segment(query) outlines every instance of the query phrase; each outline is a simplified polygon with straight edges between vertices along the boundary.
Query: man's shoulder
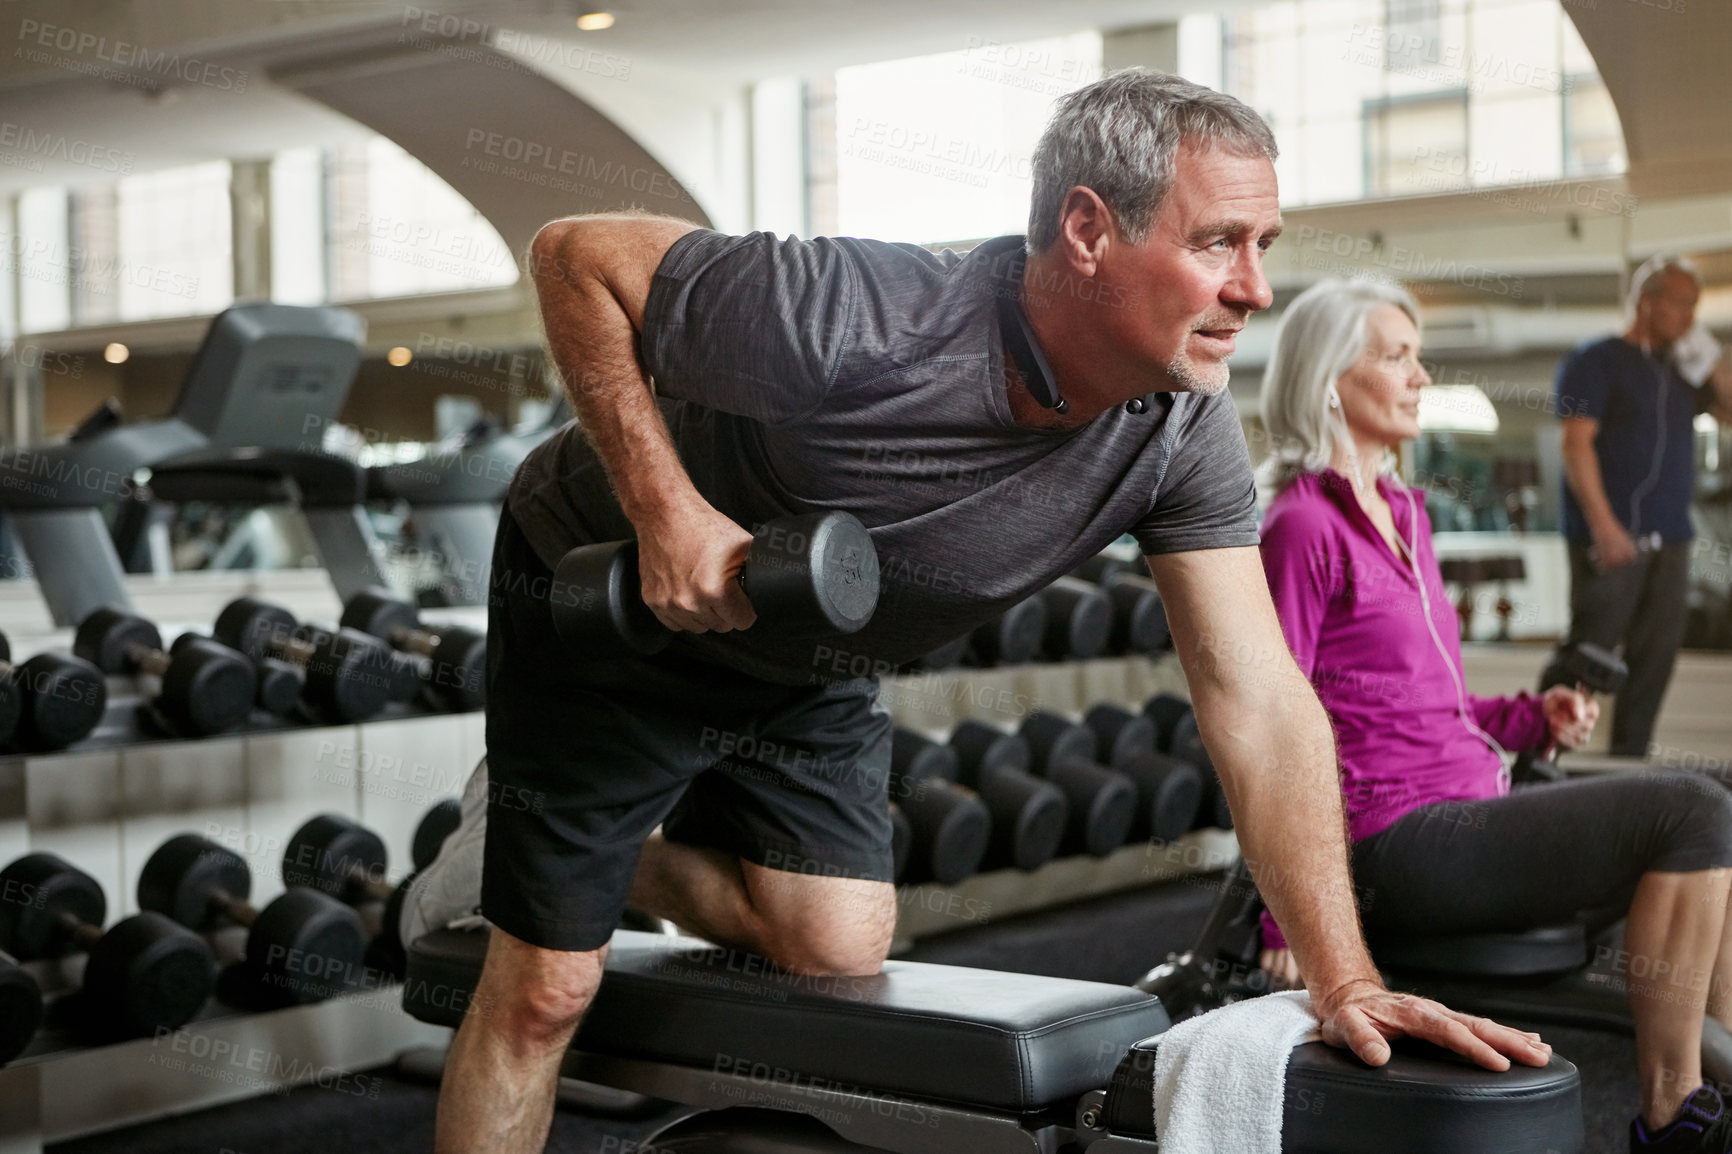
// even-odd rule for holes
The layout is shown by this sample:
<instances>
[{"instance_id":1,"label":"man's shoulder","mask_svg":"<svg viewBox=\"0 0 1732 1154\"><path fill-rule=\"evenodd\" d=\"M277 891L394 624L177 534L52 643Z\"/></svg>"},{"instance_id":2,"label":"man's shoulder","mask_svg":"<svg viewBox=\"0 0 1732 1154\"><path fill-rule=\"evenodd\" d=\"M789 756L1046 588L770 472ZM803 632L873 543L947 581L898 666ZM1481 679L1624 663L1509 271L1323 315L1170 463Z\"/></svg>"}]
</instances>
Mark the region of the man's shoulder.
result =
<instances>
[{"instance_id":1,"label":"man's shoulder","mask_svg":"<svg viewBox=\"0 0 1732 1154\"><path fill-rule=\"evenodd\" d=\"M1612 366L1625 363L1640 351L1619 336L1609 336L1585 342L1577 346L1566 356L1564 364L1566 369L1573 366L1592 367Z\"/></svg>"}]
</instances>

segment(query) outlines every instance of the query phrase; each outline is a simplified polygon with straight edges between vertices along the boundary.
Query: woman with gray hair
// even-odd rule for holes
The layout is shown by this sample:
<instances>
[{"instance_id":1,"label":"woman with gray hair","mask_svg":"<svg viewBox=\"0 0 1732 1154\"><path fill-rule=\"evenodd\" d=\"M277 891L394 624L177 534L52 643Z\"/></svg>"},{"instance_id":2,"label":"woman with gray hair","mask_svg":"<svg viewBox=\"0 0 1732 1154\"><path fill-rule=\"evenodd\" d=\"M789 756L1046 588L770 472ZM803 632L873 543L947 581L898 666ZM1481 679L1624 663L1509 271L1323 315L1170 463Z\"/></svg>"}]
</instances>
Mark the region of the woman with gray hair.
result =
<instances>
[{"instance_id":1,"label":"woman with gray hair","mask_svg":"<svg viewBox=\"0 0 1732 1154\"><path fill-rule=\"evenodd\" d=\"M1732 1151L1732 1119L1713 1087L1701 1085L1700 1043L1704 1009L1732 1027L1732 950L1723 948L1732 842L1732 797L1683 774L1612 775L1510 793L1504 750L1583 742L1597 717L1598 707L1571 688L1555 687L1543 696L1480 697L1465 691L1456 619L1433 552L1423 502L1395 476L1395 450L1419 433L1419 392L1430 380L1421 362L1418 306L1402 288L1370 281L1327 280L1304 292L1287 308L1263 382L1262 415L1273 448L1261 478L1275 493L1264 520L1260 553L1286 640L1334 722L1354 873L1367 932L1413 936L1518 930L1572 920L1584 911L1629 905L1625 949L1693 979L1685 986L1631 982L1642 1089L1641 1114L1631 1124L1632 1151ZM1300 977L1276 925L1265 916L1263 967L1291 982Z\"/></svg>"}]
</instances>

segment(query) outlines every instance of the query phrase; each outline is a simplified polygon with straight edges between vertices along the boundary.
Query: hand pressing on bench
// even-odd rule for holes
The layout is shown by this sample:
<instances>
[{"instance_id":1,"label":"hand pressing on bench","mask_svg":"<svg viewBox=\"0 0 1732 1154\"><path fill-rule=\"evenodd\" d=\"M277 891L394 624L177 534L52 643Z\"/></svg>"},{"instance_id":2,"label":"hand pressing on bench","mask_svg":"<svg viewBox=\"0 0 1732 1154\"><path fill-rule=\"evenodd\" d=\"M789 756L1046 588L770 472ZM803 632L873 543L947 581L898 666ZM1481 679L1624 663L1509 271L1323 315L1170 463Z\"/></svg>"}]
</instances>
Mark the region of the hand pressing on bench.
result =
<instances>
[{"instance_id":1,"label":"hand pressing on bench","mask_svg":"<svg viewBox=\"0 0 1732 1154\"><path fill-rule=\"evenodd\" d=\"M1511 1059L1533 1066L1545 1066L1551 1055L1551 1047L1534 1034L1507 1027L1487 1019L1459 1013L1429 999L1389 991L1376 981L1360 978L1321 997L1313 990L1313 1008L1320 1021L1325 1043L1351 1050L1370 1066L1383 1066L1391 1056L1390 1040L1406 1036L1428 1041L1467 1057L1482 1067L1497 1071L1508 1070Z\"/></svg>"}]
</instances>

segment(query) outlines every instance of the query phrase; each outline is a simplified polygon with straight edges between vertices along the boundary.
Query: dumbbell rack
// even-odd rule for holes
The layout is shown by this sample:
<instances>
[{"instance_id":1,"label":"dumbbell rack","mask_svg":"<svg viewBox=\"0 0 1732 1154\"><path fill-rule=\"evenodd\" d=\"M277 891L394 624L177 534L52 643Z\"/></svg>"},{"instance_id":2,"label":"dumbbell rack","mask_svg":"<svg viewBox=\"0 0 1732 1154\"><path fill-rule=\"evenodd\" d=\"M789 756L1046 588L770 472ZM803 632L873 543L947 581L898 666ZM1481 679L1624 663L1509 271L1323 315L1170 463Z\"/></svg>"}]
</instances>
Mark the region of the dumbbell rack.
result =
<instances>
[{"instance_id":1,"label":"dumbbell rack","mask_svg":"<svg viewBox=\"0 0 1732 1154\"><path fill-rule=\"evenodd\" d=\"M342 1092L365 1094L367 1081L348 1072L385 1065L407 1046L445 1043L449 1032L417 1021L400 1011L398 986L390 986L313 1005L259 1013L234 1012L202 1018L162 1036L18 1059L0 1070L0 1154L39 1154L47 1144L314 1082Z\"/></svg>"}]
</instances>

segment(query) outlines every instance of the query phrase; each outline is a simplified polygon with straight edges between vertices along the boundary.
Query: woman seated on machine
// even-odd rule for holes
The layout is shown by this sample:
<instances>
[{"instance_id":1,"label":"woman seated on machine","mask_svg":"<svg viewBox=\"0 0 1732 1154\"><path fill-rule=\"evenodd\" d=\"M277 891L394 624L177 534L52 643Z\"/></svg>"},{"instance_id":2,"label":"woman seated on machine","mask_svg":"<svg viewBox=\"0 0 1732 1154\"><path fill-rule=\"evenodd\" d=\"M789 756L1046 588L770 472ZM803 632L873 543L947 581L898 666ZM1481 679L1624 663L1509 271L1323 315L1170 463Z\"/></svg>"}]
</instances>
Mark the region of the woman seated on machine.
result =
<instances>
[{"instance_id":1,"label":"woman seated on machine","mask_svg":"<svg viewBox=\"0 0 1732 1154\"><path fill-rule=\"evenodd\" d=\"M1422 499L1396 477L1394 450L1419 434L1419 392L1430 380L1421 363L1417 305L1404 290L1378 282L1327 280L1303 292L1286 310L1263 383L1262 416L1274 450L1262 471L1271 498L1263 524L1262 557L1289 647L1331 716L1336 733L1354 876L1367 932L1412 935L1512 931L1569 921L1586 910L1629 909L1623 949L1674 979L1629 980L1642 1092L1641 1115L1631 1122L1632 1151L1732 1151L1732 1117L1714 1088L1701 1085L1700 1041L1705 1011L1732 1027L1732 946L1725 934L1732 847L1732 796L1689 775L1659 772L1609 775L1511 792L1502 752L1585 740L1599 708L1573 689L1557 686L1542 697L1475 697L1464 686L1456 615L1443 586ZM1292 957L1265 914L1264 968L1293 985L1300 979Z\"/></svg>"}]
</instances>

